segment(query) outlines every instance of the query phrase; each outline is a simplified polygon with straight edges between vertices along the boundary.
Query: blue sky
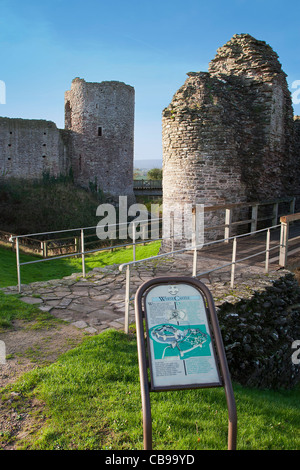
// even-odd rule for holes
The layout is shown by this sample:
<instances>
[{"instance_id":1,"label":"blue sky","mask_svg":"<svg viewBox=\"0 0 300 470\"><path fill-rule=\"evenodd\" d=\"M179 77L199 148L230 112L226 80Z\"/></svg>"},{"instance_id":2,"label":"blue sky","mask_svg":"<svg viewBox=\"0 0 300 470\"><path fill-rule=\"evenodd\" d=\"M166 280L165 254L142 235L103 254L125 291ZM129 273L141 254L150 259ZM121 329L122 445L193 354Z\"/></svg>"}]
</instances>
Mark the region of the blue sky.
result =
<instances>
[{"instance_id":1,"label":"blue sky","mask_svg":"<svg viewBox=\"0 0 300 470\"><path fill-rule=\"evenodd\" d=\"M248 33L258 39L266 41L277 53L287 77L290 90L294 94L300 87L300 2L293 0L288 2L272 0L183 0L113 0L75 0L71 2L62 0L21 0L0 0L0 79L6 84L6 104L0 104L0 116L53 120L59 128L64 128L64 92L69 89L73 78L79 77L89 81L118 80L134 86L136 103L135 120L135 159L161 158L161 117L163 108L169 104L173 95L184 82L188 71L207 71L209 62L215 56L217 48L223 45L236 33ZM300 104L294 104L295 114L300 114ZM291 87L298 80L295 88Z\"/></svg>"}]
</instances>

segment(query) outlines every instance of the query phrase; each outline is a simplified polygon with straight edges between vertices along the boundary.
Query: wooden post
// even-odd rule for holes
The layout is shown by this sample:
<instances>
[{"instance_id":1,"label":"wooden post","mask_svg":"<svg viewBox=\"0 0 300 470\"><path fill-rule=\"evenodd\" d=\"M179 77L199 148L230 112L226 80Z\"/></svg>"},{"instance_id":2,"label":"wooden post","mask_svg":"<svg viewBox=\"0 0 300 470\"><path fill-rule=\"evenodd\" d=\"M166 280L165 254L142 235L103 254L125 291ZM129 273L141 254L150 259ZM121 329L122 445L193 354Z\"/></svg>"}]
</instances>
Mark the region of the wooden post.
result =
<instances>
[{"instance_id":1,"label":"wooden post","mask_svg":"<svg viewBox=\"0 0 300 470\"><path fill-rule=\"evenodd\" d=\"M225 211L225 231L224 235L225 243L229 243L230 232L232 216L232 212L230 208L226 208Z\"/></svg>"},{"instance_id":2,"label":"wooden post","mask_svg":"<svg viewBox=\"0 0 300 470\"><path fill-rule=\"evenodd\" d=\"M295 212L295 208L296 198L294 197L290 203L290 214L294 214Z\"/></svg>"},{"instance_id":3,"label":"wooden post","mask_svg":"<svg viewBox=\"0 0 300 470\"><path fill-rule=\"evenodd\" d=\"M284 267L287 265L288 249L289 229L289 225L291 222L298 221L300 220L300 213L296 213L292 214L280 217L281 228L280 241L280 248L279 265Z\"/></svg>"},{"instance_id":4,"label":"wooden post","mask_svg":"<svg viewBox=\"0 0 300 470\"><path fill-rule=\"evenodd\" d=\"M278 203L275 203L273 206L273 213L272 224L273 226L277 225L278 217Z\"/></svg>"},{"instance_id":5,"label":"wooden post","mask_svg":"<svg viewBox=\"0 0 300 470\"><path fill-rule=\"evenodd\" d=\"M266 247L266 252L265 269L265 273L268 273L269 271L269 264L270 246L270 229L267 230Z\"/></svg>"},{"instance_id":6,"label":"wooden post","mask_svg":"<svg viewBox=\"0 0 300 470\"><path fill-rule=\"evenodd\" d=\"M257 229L258 210L258 205L257 204L253 206L252 207L252 213L251 232L255 232Z\"/></svg>"},{"instance_id":7,"label":"wooden post","mask_svg":"<svg viewBox=\"0 0 300 470\"><path fill-rule=\"evenodd\" d=\"M279 265L285 267L286 267L287 262L288 248L289 226L289 221L285 222L281 221L281 227L280 242L280 246Z\"/></svg>"},{"instance_id":8,"label":"wooden post","mask_svg":"<svg viewBox=\"0 0 300 470\"><path fill-rule=\"evenodd\" d=\"M236 236L233 241L232 261L231 270L231 288L235 287L234 286L235 271L236 263L236 259L237 245L237 241Z\"/></svg>"}]
</instances>

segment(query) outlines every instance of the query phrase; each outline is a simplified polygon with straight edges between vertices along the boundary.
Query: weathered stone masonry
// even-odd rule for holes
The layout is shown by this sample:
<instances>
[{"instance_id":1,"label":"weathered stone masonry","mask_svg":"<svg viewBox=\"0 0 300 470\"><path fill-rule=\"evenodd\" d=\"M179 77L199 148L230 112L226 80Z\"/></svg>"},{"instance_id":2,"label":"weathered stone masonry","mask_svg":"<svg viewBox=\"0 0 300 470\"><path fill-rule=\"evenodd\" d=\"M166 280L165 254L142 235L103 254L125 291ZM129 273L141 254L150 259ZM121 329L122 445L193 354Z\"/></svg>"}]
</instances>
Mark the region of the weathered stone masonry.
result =
<instances>
[{"instance_id":1,"label":"weathered stone masonry","mask_svg":"<svg viewBox=\"0 0 300 470\"><path fill-rule=\"evenodd\" d=\"M11 177L17 177L40 178L43 173L49 173L56 176L65 172L68 164L68 160L65 143L62 132L58 129L54 123L46 120L35 120L0 118L0 159L1 169L0 176Z\"/></svg>"},{"instance_id":2,"label":"weathered stone masonry","mask_svg":"<svg viewBox=\"0 0 300 470\"><path fill-rule=\"evenodd\" d=\"M134 128L134 88L121 82L114 82L90 83L76 77L72 83L71 89L65 93L65 129L58 129L54 122L43 120L36 120L0 118L0 176L5 177L41 178L45 172L55 176L68 173L72 170L75 183L88 188L90 184L115 198L120 195L128 195L129 201L133 199L133 150Z\"/></svg>"},{"instance_id":3,"label":"weathered stone masonry","mask_svg":"<svg viewBox=\"0 0 300 470\"><path fill-rule=\"evenodd\" d=\"M88 83L81 79L77 78L72 81L71 90L65 93L65 128L71 132L72 138L72 165L75 181L84 186L87 182L91 182L99 187L105 192L114 195L133 196L134 108L134 88L123 83L114 81L98 83Z\"/></svg>"},{"instance_id":4,"label":"weathered stone masonry","mask_svg":"<svg viewBox=\"0 0 300 470\"><path fill-rule=\"evenodd\" d=\"M176 92L170 104L163 112L163 198L164 210L168 210L176 203L182 205L186 203L212 205L271 199L300 193L299 164L299 120L293 120L292 103L286 80L286 75L282 70L277 54L263 41L258 41L246 33L235 36L217 51L216 57L209 63L209 72L191 72L183 86Z\"/></svg>"}]
</instances>

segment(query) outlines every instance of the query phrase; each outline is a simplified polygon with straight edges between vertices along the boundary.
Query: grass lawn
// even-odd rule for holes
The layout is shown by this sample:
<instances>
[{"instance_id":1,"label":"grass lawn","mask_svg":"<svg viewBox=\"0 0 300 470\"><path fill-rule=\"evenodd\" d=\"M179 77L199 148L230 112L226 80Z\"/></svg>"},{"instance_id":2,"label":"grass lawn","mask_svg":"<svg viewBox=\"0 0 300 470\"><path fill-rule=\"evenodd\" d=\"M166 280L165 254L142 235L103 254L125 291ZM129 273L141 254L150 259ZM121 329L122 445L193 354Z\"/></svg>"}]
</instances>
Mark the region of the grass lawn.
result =
<instances>
[{"instance_id":1,"label":"grass lawn","mask_svg":"<svg viewBox=\"0 0 300 470\"><path fill-rule=\"evenodd\" d=\"M21 283L26 284L32 282L49 280L52 279L58 279L70 275L75 272L82 272L82 266L81 257L68 257L68 258L55 259L29 265L21 266ZM127 249L116 249L112 252L108 251L99 252L85 257L86 273L96 267L102 267L108 265L125 263L133 260L133 250L131 246ZM17 284L16 255L12 250L0 247L0 287L11 286ZM136 259L146 258L158 254L160 246L160 241L155 241L144 246L141 244L136 246ZM20 262L33 261L41 258L36 256L32 256L25 254L21 254L20 258Z\"/></svg>"},{"instance_id":2,"label":"grass lawn","mask_svg":"<svg viewBox=\"0 0 300 470\"><path fill-rule=\"evenodd\" d=\"M11 392L14 392L13 408L21 416L25 409L34 416L35 410L31 405L33 399L38 400L45 404L37 420L43 414L43 419L37 427L32 424L31 431L26 438L18 442L21 449L94 449L131 450L143 448L143 438L136 341L134 331L127 335L121 331L108 330L100 335L87 339L79 346L60 356L58 360L49 366L36 369L24 375L17 383L2 390L1 398L5 401L11 399ZM194 450L201 449L222 450L227 448L227 407L223 388L213 389L191 390L155 393L151 394L153 430L153 449L158 450ZM244 388L234 383L234 389L238 415L238 449L259 450L300 450L300 411L299 407L300 393L299 387L291 391L263 391ZM0 432L0 443L9 442L10 436Z\"/></svg>"},{"instance_id":3,"label":"grass lawn","mask_svg":"<svg viewBox=\"0 0 300 470\"><path fill-rule=\"evenodd\" d=\"M57 323L58 320L49 313L42 312L42 311L36 308L36 306L24 303L19 300L18 296L10 295L6 295L0 291L0 334L5 331L12 326L13 319L22 320L26 322L31 321L35 322L35 328L43 328L47 326L51 327L53 324Z\"/></svg>"}]
</instances>

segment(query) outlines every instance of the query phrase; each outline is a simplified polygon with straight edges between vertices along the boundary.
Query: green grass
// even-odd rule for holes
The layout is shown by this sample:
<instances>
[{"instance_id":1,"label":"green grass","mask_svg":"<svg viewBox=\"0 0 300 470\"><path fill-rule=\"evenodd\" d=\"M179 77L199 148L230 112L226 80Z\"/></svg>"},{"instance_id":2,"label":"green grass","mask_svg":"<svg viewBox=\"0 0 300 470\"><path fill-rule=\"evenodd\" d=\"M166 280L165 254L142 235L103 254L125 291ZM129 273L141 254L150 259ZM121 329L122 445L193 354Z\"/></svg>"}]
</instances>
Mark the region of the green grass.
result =
<instances>
[{"instance_id":1,"label":"green grass","mask_svg":"<svg viewBox=\"0 0 300 470\"><path fill-rule=\"evenodd\" d=\"M36 306L27 304L19 300L18 296L10 295L6 295L0 291L0 333L2 333L12 326L12 323L14 319L21 320L27 322L34 322L33 328L45 328L50 327L57 324L58 320L49 313L45 313L40 311Z\"/></svg>"},{"instance_id":2,"label":"green grass","mask_svg":"<svg viewBox=\"0 0 300 470\"><path fill-rule=\"evenodd\" d=\"M12 391L17 392L12 405L14 410L21 415L24 408L33 413L30 403L33 398L40 400L46 405L42 412L47 418L38 426L32 426L32 430L24 440L19 442L19 447L25 449L123 449L143 449L143 439L140 392L135 334L126 335L122 332L108 330L100 335L87 339L78 347L64 354L54 363L46 367L36 369L26 374L14 385L2 390L2 399L7 403ZM153 433L153 446L155 450L186 450L203 449L222 450L227 448L227 428L228 412L223 388L213 389L191 390L155 393L151 394ZM234 389L238 415L238 432L237 449L254 450L300 450L300 388L290 391L262 391L244 388L234 383ZM11 437L3 434L2 440L7 442Z\"/></svg>"},{"instance_id":3,"label":"green grass","mask_svg":"<svg viewBox=\"0 0 300 470\"><path fill-rule=\"evenodd\" d=\"M81 258L70 257L53 260L48 260L43 262L21 266L21 282L25 284L38 281L44 281L52 279L58 279L70 275L75 272L82 272L82 265ZM86 273L96 267L102 267L108 265L125 263L133 260L133 249L131 247L127 249L114 249L114 251L101 252L85 257ZM0 287L17 285L16 255L13 251L0 247ZM158 254L161 242L157 241L148 244L144 246L141 244L136 246L136 259L146 258ZM21 254L20 258L20 262L34 261L41 258L36 256L32 256L25 254Z\"/></svg>"},{"instance_id":4,"label":"green grass","mask_svg":"<svg viewBox=\"0 0 300 470\"><path fill-rule=\"evenodd\" d=\"M29 449L143 449L143 438L140 391L135 334L126 335L122 332L110 330L88 339L79 346L60 356L56 362L46 367L39 367L24 375L15 383L0 391L0 398L8 409L14 409L22 421L23 412L31 418L31 426L26 438L18 441L18 448ZM228 415L224 390L220 389L189 390L151 394L153 430L153 448L159 450L227 449L227 425ZM253 450L300 450L300 387L290 391L266 391L250 389L234 384L238 416L238 449ZM0 318L2 331L9 326L14 318L35 322L45 328L50 321L50 315L20 301L17 296L0 294ZM22 282L59 278L81 270L81 260L71 258L23 266L22 271ZM15 253L0 248L0 277L2 286L16 284L15 263ZM87 261L87 271L96 266L132 261L132 250L119 250L112 253L104 253L92 256ZM145 257L157 253L159 242L138 249L136 255ZM14 440L14 436L9 433L0 431L0 445ZM22 255L23 261L33 257ZM37 399L41 403L41 407L36 406Z\"/></svg>"}]
</instances>

